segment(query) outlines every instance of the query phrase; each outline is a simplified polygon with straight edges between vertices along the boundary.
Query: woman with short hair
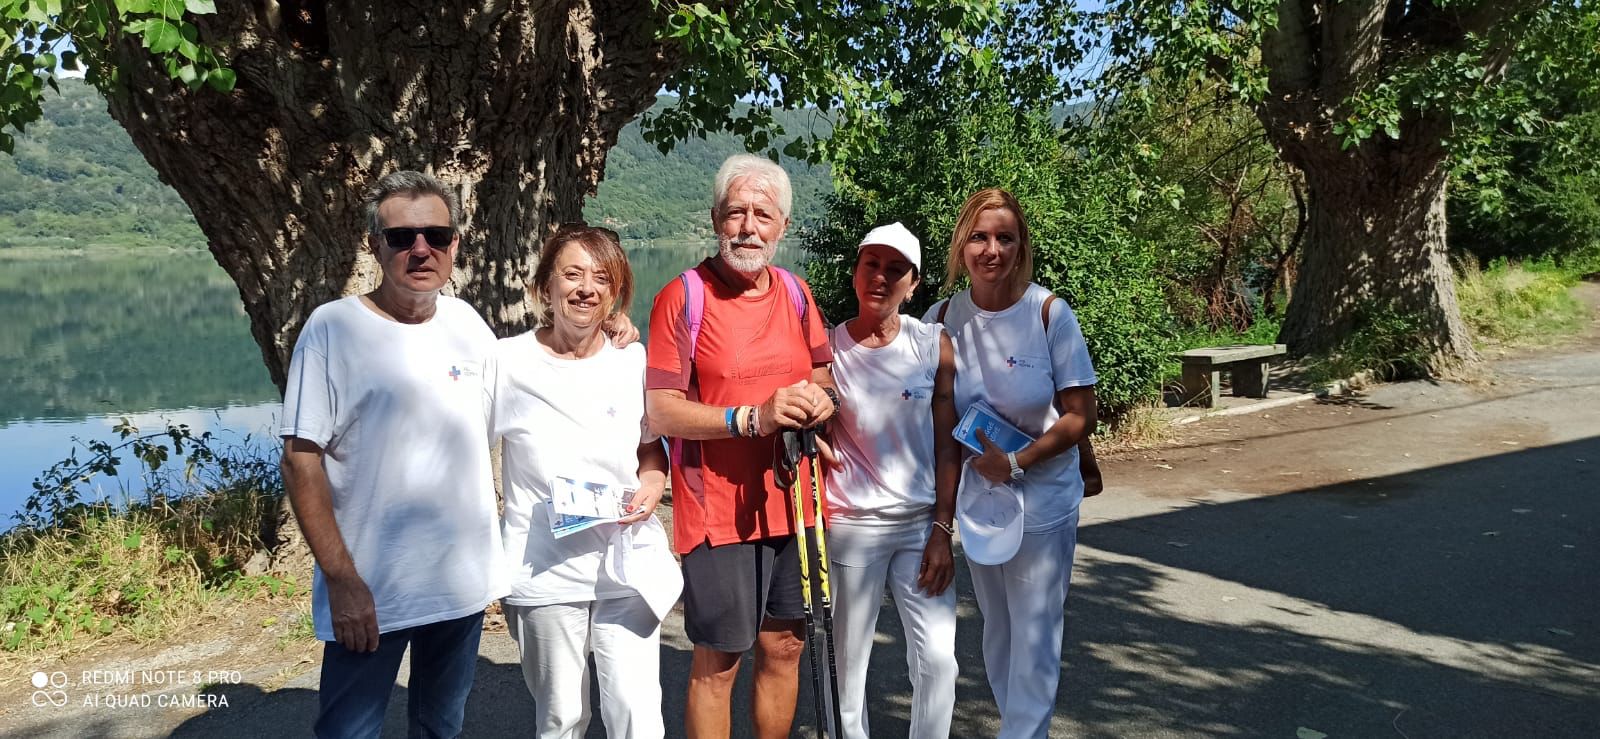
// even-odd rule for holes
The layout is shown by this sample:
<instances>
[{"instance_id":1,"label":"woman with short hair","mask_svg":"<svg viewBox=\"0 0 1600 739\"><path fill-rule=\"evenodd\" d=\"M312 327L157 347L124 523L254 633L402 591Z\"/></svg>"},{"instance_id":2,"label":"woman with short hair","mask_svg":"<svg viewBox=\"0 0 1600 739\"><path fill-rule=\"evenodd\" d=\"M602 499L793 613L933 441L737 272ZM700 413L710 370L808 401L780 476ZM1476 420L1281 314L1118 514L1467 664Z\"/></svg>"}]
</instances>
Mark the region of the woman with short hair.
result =
<instances>
[{"instance_id":1,"label":"woman with short hair","mask_svg":"<svg viewBox=\"0 0 1600 739\"><path fill-rule=\"evenodd\" d=\"M508 628L518 645L525 682L536 703L538 737L583 737L590 714L588 659L593 655L600 693L600 712L610 737L660 737L664 734L659 676L659 625L681 589L681 578L654 510L664 491L668 458L657 437L648 432L644 415L645 352L639 343L616 349L600 329L608 316L627 310L634 278L616 235L605 228L565 227L545 242L529 291L543 322L538 330L499 341L485 375L491 442L502 440L502 480L505 496L502 535L506 565L511 568L512 593L502 601ZM557 535L552 526L574 522L555 507L584 504L621 520Z\"/></svg>"},{"instance_id":2,"label":"woman with short hair","mask_svg":"<svg viewBox=\"0 0 1600 739\"><path fill-rule=\"evenodd\" d=\"M983 437L981 454L970 454L959 494L961 507L985 488L1006 486L1021 510L1020 533L1004 547L984 547L988 565L973 561L974 548L965 541L976 599L984 618L983 651L988 679L1001 715L1000 737L1047 737L1060 676L1065 604L1075 550L1079 508L1085 492L1077 445L1095 429L1095 372L1075 316L1067 304L1033 281L1033 248L1023 210L1012 194L997 188L974 193L962 207L949 246L947 285L954 287L967 277L970 287L931 307L923 320L942 323L954 340L957 355L956 410L963 414L981 400L1033 441L1009 453Z\"/></svg>"}]
</instances>

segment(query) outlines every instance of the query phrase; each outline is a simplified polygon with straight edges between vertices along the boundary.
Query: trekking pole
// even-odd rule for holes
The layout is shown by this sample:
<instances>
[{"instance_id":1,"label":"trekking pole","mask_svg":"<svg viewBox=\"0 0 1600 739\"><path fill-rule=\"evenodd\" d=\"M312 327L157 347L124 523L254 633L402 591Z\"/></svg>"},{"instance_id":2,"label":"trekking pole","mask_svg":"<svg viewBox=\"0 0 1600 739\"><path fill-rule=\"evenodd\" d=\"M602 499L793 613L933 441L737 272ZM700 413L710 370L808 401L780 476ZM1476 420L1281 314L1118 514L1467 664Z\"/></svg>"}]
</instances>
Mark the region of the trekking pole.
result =
<instances>
[{"instance_id":1,"label":"trekking pole","mask_svg":"<svg viewBox=\"0 0 1600 739\"><path fill-rule=\"evenodd\" d=\"M817 649L815 642L815 624L813 614L812 594L804 517L803 490L800 479L800 462L803 458L802 442L797 431L787 430L782 433L782 443L784 450L784 461L793 475L790 493L801 583L806 647L810 661L816 717L816 737L824 736L825 717L823 704L824 696L821 675L818 668ZM827 736L836 736L830 731ZM829 618L825 610L825 619Z\"/></svg>"},{"instance_id":2,"label":"trekking pole","mask_svg":"<svg viewBox=\"0 0 1600 739\"><path fill-rule=\"evenodd\" d=\"M818 569L820 585L824 637L826 641L826 665L830 691L831 716L833 720L833 735L837 736L842 725L832 613L830 571L830 562L827 552L823 495L822 488L822 467L817 445L817 429L807 429L802 432L803 451L810 464L815 514L814 530L819 561Z\"/></svg>"}]
</instances>

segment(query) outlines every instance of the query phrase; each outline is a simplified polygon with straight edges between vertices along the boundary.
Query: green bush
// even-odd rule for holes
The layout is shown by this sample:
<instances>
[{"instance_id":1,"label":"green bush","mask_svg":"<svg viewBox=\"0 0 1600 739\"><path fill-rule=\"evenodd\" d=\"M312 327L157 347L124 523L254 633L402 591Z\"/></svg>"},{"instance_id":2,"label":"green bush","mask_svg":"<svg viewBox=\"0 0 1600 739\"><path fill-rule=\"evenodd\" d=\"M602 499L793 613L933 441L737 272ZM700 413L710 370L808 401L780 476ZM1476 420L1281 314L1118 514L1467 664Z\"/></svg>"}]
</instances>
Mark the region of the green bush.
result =
<instances>
[{"instance_id":1,"label":"green bush","mask_svg":"<svg viewBox=\"0 0 1600 739\"><path fill-rule=\"evenodd\" d=\"M1136 190L1126 169L1111 156L1101 156L1051 120L1050 111L1019 109L990 82L980 80L964 88L977 91L975 100L952 94L941 103L911 98L892 112L888 146L834 166L836 194L828 200L826 221L805 233L805 246L812 257L807 272L821 308L835 322L856 315L850 276L859 240L873 226L900 220L923 241L923 283L906 311L918 316L937 299L963 286L943 285L950 236L961 205L971 193L986 187L1003 187L1018 197L1028 220L1035 249L1035 280L1067 300L1078 316L1100 379L1097 394L1103 414L1114 417L1158 395L1162 360L1170 345L1170 320L1150 243L1135 237L1127 227L1134 214Z\"/></svg>"}]
</instances>

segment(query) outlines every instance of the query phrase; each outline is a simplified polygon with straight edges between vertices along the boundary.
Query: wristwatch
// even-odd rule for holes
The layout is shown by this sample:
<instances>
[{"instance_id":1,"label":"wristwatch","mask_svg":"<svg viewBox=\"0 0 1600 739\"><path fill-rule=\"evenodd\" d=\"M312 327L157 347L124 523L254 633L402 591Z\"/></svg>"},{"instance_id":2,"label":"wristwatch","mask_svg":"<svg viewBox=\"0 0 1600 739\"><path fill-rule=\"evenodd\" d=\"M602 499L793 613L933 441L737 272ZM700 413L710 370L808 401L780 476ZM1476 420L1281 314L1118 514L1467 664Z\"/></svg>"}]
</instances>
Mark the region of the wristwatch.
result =
<instances>
[{"instance_id":1,"label":"wristwatch","mask_svg":"<svg viewBox=\"0 0 1600 739\"><path fill-rule=\"evenodd\" d=\"M1006 457L1010 466L1010 476L1013 481L1020 480L1024 477L1024 470L1019 466L1015 452L1007 452Z\"/></svg>"},{"instance_id":2,"label":"wristwatch","mask_svg":"<svg viewBox=\"0 0 1600 739\"><path fill-rule=\"evenodd\" d=\"M839 413L842 408L840 397L834 387L829 385L822 385L822 390L828 397L834 406L834 410L830 417Z\"/></svg>"}]
</instances>

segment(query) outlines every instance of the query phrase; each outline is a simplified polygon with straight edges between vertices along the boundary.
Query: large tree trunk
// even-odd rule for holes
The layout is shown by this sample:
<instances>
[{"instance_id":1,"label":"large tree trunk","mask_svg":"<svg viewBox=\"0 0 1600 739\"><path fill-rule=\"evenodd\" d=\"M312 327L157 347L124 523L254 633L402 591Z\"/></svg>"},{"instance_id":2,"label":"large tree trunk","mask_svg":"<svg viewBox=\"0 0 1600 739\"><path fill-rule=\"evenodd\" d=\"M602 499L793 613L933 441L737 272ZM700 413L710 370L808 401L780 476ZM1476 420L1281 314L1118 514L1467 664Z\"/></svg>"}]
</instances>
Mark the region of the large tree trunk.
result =
<instances>
[{"instance_id":1,"label":"large tree trunk","mask_svg":"<svg viewBox=\"0 0 1600 739\"><path fill-rule=\"evenodd\" d=\"M463 245L451 286L503 336L529 327L525 285L538 244L557 224L579 218L584 197L595 189L619 129L649 106L677 60L654 36L650 3L641 1L501 2L267 2L219 4L219 14L197 18L205 42L217 44L239 76L232 94L187 90L149 63L146 51L126 41L112 51L124 74L108 98L111 114L129 131L136 146L191 208L214 257L236 282L272 380L281 390L295 338L312 309L334 298L371 289L379 273L363 246L366 225L361 199L364 187L400 168L430 171L458 189L464 212Z\"/></svg>"},{"instance_id":2,"label":"large tree trunk","mask_svg":"<svg viewBox=\"0 0 1600 739\"><path fill-rule=\"evenodd\" d=\"M1315 167L1306 172L1309 198L1307 239L1299 263L1299 274L1279 338L1296 354L1334 352L1353 331L1364 329L1363 321L1385 310L1413 323L1414 338L1427 353L1431 370L1439 371L1475 357L1469 333L1461 318L1446 248L1446 171L1436 158L1426 158L1418 172L1404 166L1371 170L1346 159L1343 166Z\"/></svg>"}]
</instances>

